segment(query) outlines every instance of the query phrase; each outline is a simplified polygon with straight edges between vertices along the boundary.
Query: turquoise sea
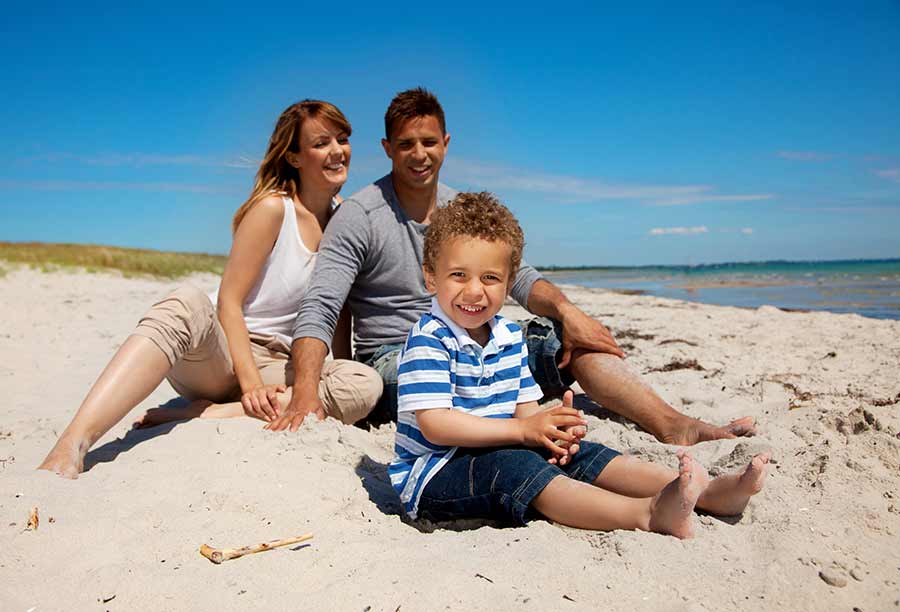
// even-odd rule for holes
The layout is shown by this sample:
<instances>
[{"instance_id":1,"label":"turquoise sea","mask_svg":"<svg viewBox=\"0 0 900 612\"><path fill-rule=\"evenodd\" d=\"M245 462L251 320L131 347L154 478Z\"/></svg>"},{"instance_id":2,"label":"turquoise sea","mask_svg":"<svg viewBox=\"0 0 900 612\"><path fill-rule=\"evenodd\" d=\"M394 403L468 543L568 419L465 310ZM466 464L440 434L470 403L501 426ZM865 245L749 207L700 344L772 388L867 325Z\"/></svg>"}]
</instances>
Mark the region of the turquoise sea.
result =
<instances>
[{"instance_id":1,"label":"turquoise sea","mask_svg":"<svg viewBox=\"0 0 900 612\"><path fill-rule=\"evenodd\" d=\"M900 319L900 259L880 259L876 260L807 261L772 261L680 266L545 268L541 270L552 282L610 289L630 293L638 293L712 304L754 308L765 304L788 310L822 310L840 313L856 313L864 316L883 319Z\"/></svg>"}]
</instances>

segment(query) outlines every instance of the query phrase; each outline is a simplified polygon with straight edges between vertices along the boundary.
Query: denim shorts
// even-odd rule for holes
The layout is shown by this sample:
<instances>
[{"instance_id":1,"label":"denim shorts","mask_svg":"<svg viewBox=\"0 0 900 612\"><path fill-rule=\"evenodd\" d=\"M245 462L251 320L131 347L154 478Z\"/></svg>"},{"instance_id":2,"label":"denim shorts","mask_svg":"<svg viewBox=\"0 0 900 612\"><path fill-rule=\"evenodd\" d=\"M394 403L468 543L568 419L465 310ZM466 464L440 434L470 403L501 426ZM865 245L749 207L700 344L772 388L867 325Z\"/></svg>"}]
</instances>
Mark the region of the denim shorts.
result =
<instances>
[{"instance_id":1,"label":"denim shorts","mask_svg":"<svg viewBox=\"0 0 900 612\"><path fill-rule=\"evenodd\" d=\"M459 448L450 460L424 487L419 501L418 517L434 521L442 521L469 518L492 519L522 525L541 515L529 507L533 500L556 477L561 475L592 484L612 459L621 454L601 444L582 441L579 450L565 467L547 463L549 452L521 447L485 448Z\"/></svg>"},{"instance_id":2,"label":"denim shorts","mask_svg":"<svg viewBox=\"0 0 900 612\"><path fill-rule=\"evenodd\" d=\"M567 368L558 369L557 364L561 350L562 328L560 322L544 317L515 321L522 329L529 355L529 367L536 382L546 396L560 395L576 381ZM381 375L383 382L383 393L378 403L370 414L366 422L374 425L397 421L397 386L398 358L404 344L387 344L382 346L371 355L357 356L358 360L373 368Z\"/></svg>"}]
</instances>

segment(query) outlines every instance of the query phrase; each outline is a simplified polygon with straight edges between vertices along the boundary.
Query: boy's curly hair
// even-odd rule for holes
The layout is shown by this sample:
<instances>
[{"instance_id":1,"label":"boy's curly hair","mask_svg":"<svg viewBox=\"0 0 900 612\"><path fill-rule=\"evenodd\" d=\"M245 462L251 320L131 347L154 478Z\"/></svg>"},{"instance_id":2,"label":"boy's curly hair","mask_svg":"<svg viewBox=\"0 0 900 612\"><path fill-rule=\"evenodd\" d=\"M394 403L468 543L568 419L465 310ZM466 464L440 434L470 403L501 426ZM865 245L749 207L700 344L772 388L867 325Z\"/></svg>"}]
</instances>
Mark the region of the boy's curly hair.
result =
<instances>
[{"instance_id":1,"label":"boy's curly hair","mask_svg":"<svg viewBox=\"0 0 900 612\"><path fill-rule=\"evenodd\" d=\"M487 241L507 243L511 248L509 283L510 288L520 265L524 243L524 235L514 215L490 192L465 192L459 194L445 207L439 208L432 213L430 224L427 230L424 243L423 266L429 273L433 273L441 247L454 238L461 237L479 238Z\"/></svg>"}]
</instances>

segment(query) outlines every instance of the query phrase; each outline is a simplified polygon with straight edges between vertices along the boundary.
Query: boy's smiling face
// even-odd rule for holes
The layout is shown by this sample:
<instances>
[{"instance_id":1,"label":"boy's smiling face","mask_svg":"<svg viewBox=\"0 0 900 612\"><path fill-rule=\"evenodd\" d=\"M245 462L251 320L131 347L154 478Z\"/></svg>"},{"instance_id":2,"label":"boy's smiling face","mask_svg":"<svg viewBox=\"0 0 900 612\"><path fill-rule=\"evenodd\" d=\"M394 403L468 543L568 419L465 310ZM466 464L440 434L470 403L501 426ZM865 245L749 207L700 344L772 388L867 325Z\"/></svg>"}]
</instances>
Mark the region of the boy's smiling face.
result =
<instances>
[{"instance_id":1,"label":"boy's smiling face","mask_svg":"<svg viewBox=\"0 0 900 612\"><path fill-rule=\"evenodd\" d=\"M432 272L424 271L426 286L435 296L441 308L457 325L467 330L473 339L483 345L487 343L490 333L487 322L500 311L508 293L512 248L505 242L463 236L452 238L442 245Z\"/></svg>"}]
</instances>

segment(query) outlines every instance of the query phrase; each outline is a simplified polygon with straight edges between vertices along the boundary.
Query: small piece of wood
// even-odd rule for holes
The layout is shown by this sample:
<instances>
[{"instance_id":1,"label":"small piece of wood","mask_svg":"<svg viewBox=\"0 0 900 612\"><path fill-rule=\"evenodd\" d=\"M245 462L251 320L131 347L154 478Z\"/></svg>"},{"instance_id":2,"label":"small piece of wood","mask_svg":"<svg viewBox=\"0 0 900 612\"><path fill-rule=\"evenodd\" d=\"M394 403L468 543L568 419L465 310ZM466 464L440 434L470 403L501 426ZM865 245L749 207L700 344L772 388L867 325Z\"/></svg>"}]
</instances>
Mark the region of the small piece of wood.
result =
<instances>
[{"instance_id":1,"label":"small piece of wood","mask_svg":"<svg viewBox=\"0 0 900 612\"><path fill-rule=\"evenodd\" d=\"M201 545L199 553L215 564L220 564L225 561L238 558L243 556L298 543L311 539L314 534L308 533L301 536L278 540L240 548L236 549L216 549L206 544Z\"/></svg>"}]
</instances>

